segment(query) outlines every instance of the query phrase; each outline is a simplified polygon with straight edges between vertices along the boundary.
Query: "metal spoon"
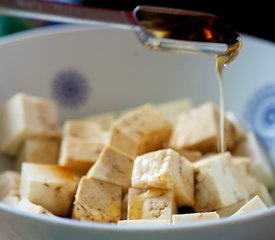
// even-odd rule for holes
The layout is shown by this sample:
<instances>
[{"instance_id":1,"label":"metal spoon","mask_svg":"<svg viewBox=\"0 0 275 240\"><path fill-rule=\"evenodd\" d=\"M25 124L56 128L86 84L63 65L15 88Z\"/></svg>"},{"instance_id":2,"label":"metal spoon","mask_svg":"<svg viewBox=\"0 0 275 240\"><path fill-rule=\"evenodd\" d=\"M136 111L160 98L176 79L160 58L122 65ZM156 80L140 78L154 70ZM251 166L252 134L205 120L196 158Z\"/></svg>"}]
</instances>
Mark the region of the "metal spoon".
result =
<instances>
[{"instance_id":1,"label":"metal spoon","mask_svg":"<svg viewBox=\"0 0 275 240\"><path fill-rule=\"evenodd\" d=\"M33 0L0 0L0 14L39 19L69 23L99 26L109 26L120 29L133 29L142 43L147 47L152 49L182 52L222 54L227 51L228 47L239 41L239 34L233 30L219 18L212 14L178 9L148 6L138 6L133 11L117 10L89 7L76 4L67 4L53 1Z\"/></svg>"}]
</instances>

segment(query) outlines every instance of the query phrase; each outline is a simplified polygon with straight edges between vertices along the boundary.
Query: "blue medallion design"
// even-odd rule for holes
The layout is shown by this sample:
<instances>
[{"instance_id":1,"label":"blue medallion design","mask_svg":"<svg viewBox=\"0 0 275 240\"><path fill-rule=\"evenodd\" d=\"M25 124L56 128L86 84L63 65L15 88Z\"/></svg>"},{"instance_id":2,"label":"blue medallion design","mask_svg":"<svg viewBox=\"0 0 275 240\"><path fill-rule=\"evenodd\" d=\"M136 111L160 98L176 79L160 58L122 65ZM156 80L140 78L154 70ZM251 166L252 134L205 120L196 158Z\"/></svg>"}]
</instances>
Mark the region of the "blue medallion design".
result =
<instances>
[{"instance_id":1,"label":"blue medallion design","mask_svg":"<svg viewBox=\"0 0 275 240\"><path fill-rule=\"evenodd\" d=\"M52 87L52 93L54 98L57 102L59 104L64 107L72 109L78 108L79 107L85 103L91 91L87 78L82 74L76 70L74 69L69 69L67 70L63 70L59 72L53 80Z\"/></svg>"},{"instance_id":2,"label":"blue medallion design","mask_svg":"<svg viewBox=\"0 0 275 240\"><path fill-rule=\"evenodd\" d=\"M248 102L245 109L244 118L246 124L248 128L254 132L259 140L261 141L265 148L270 149L275 143L275 84L269 84L256 91Z\"/></svg>"}]
</instances>

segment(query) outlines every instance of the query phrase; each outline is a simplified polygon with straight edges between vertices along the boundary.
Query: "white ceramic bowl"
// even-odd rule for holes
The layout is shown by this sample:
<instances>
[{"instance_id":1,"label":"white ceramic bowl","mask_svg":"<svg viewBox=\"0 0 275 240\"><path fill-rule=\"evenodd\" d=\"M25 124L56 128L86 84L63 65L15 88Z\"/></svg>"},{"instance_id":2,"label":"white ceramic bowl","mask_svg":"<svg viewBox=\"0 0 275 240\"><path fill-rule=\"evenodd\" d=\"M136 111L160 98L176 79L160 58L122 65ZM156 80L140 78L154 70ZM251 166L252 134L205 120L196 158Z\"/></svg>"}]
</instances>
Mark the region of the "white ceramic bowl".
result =
<instances>
[{"instance_id":1,"label":"white ceramic bowl","mask_svg":"<svg viewBox=\"0 0 275 240\"><path fill-rule=\"evenodd\" d=\"M218 101L218 86L214 66L214 58L210 56L195 56L156 52L145 49L138 41L133 32L108 29L92 29L85 27L73 26L58 26L38 30L3 38L0 42L0 102L2 103L19 91L35 95L52 98L58 103L61 119L74 118L88 114L110 110L119 110L148 102L158 102L185 97L191 98L195 105L208 100ZM236 219L221 219L220 221L162 227L134 227L127 229L119 229L115 226L107 224L87 223L58 218L54 219L25 213L0 204L0 240L57 240L61 239L72 240L89 240L94 239L111 240L133 240L148 239L152 240L173 239L221 239L225 240L240 239L274 239L275 207L271 207L266 211L256 213ZM226 109L234 112L246 126L254 131L271 154L275 139L275 44L251 37L244 36L243 47L239 56L228 68L225 73L225 97ZM1 169L8 168L9 162L2 158Z\"/></svg>"}]
</instances>

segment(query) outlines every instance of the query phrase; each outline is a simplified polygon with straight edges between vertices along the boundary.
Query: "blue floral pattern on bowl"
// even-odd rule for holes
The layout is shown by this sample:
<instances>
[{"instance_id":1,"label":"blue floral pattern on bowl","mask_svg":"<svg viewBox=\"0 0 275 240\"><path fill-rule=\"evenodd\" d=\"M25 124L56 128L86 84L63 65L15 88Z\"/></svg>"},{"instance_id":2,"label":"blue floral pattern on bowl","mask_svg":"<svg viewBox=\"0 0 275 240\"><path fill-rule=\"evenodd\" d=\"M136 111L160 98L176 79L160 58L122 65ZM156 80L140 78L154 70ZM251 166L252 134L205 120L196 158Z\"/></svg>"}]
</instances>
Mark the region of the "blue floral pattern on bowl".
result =
<instances>
[{"instance_id":1,"label":"blue floral pattern on bowl","mask_svg":"<svg viewBox=\"0 0 275 240\"><path fill-rule=\"evenodd\" d=\"M67 70L62 70L58 72L52 83L52 94L57 103L62 106L66 108L75 109L79 107L84 104L87 100L91 91L87 78L83 74L78 71L74 69L69 69Z\"/></svg>"},{"instance_id":2,"label":"blue floral pattern on bowl","mask_svg":"<svg viewBox=\"0 0 275 240\"><path fill-rule=\"evenodd\" d=\"M245 122L247 127L255 133L257 137L266 149L270 149L274 147L275 141L275 84L271 83L264 86L255 92L252 96L247 103L244 116Z\"/></svg>"}]
</instances>

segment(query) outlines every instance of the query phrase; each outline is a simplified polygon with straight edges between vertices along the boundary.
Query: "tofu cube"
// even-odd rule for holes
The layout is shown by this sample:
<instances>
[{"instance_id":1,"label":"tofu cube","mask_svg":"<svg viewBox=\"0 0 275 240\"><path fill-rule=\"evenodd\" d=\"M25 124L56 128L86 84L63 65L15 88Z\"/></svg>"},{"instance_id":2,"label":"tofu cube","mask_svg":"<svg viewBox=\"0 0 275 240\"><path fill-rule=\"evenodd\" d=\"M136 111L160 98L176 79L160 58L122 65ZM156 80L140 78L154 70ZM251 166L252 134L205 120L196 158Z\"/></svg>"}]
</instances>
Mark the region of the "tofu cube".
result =
<instances>
[{"instance_id":1,"label":"tofu cube","mask_svg":"<svg viewBox=\"0 0 275 240\"><path fill-rule=\"evenodd\" d=\"M97 123L101 128L101 130L105 131L109 131L111 127L112 122L116 119L116 114L113 112L103 112L105 113L101 113L92 115L86 117L85 120L88 120Z\"/></svg>"},{"instance_id":2,"label":"tofu cube","mask_svg":"<svg viewBox=\"0 0 275 240\"><path fill-rule=\"evenodd\" d=\"M102 151L93 167L89 171L86 176L99 180L115 184L124 188L129 188L131 184L131 179L133 164L133 159L124 153L117 149L107 144Z\"/></svg>"},{"instance_id":3,"label":"tofu cube","mask_svg":"<svg viewBox=\"0 0 275 240\"><path fill-rule=\"evenodd\" d=\"M176 151L182 156L191 162L194 162L201 159L203 156L201 152L199 151L186 150L182 149L173 149Z\"/></svg>"},{"instance_id":4,"label":"tofu cube","mask_svg":"<svg viewBox=\"0 0 275 240\"><path fill-rule=\"evenodd\" d=\"M184 214L177 214L172 216L172 223L176 224L177 223L185 223L201 221L210 220L215 220L219 219L219 215L215 211L213 212L202 212L198 213Z\"/></svg>"},{"instance_id":5,"label":"tofu cube","mask_svg":"<svg viewBox=\"0 0 275 240\"><path fill-rule=\"evenodd\" d=\"M249 200L244 200L242 201L241 201L237 203L231 205L223 208L216 211L220 217L227 217L232 215L239 210L242 206L246 204Z\"/></svg>"},{"instance_id":6,"label":"tofu cube","mask_svg":"<svg viewBox=\"0 0 275 240\"><path fill-rule=\"evenodd\" d=\"M157 110L164 116L174 125L176 124L178 116L182 113L187 111L191 109L192 107L192 102L188 99L177 99L179 100L174 100L162 103L156 105Z\"/></svg>"},{"instance_id":7,"label":"tofu cube","mask_svg":"<svg viewBox=\"0 0 275 240\"><path fill-rule=\"evenodd\" d=\"M250 170L251 174L255 176L256 178L262 182L269 188L271 188L275 186L275 179L273 171L271 166L270 161L267 155L262 148L257 140L255 135L251 132L249 132L246 139L238 144L234 149L232 154L235 156L240 156L249 157L251 160L251 165Z\"/></svg>"},{"instance_id":8,"label":"tofu cube","mask_svg":"<svg viewBox=\"0 0 275 240\"><path fill-rule=\"evenodd\" d=\"M263 202L257 194L255 197L254 197L244 205L235 213L229 218L237 217L241 215L243 215L254 212L267 209L267 208Z\"/></svg>"},{"instance_id":9,"label":"tofu cube","mask_svg":"<svg viewBox=\"0 0 275 240\"><path fill-rule=\"evenodd\" d=\"M19 194L17 195L8 195L1 199L0 202L8 206L13 207L17 207L18 204L20 200L20 198Z\"/></svg>"},{"instance_id":10,"label":"tofu cube","mask_svg":"<svg viewBox=\"0 0 275 240\"><path fill-rule=\"evenodd\" d=\"M58 159L60 144L60 140L58 139L38 138L40 139L26 139L23 144L16 158L16 169L21 170L21 164L24 162L37 163L52 164L56 164Z\"/></svg>"},{"instance_id":11,"label":"tofu cube","mask_svg":"<svg viewBox=\"0 0 275 240\"><path fill-rule=\"evenodd\" d=\"M74 176L71 171L64 167L59 166L55 165L51 165L32 163L23 163L22 167L21 178L21 185L20 192L22 198L26 198L30 201L35 204L40 205L55 215L60 216L67 216L70 212L71 207L76 190L77 186Z\"/></svg>"},{"instance_id":12,"label":"tofu cube","mask_svg":"<svg viewBox=\"0 0 275 240\"><path fill-rule=\"evenodd\" d=\"M182 149L200 151L203 153L214 152L218 152L219 130L219 112L216 106L213 103L209 102L201 105L191 110L181 114L178 118L178 120L171 137L170 141L169 146L175 149ZM225 128L225 149L231 149L235 145L236 141L236 131L233 124L225 118L224 124Z\"/></svg>"},{"instance_id":13,"label":"tofu cube","mask_svg":"<svg viewBox=\"0 0 275 240\"><path fill-rule=\"evenodd\" d=\"M102 137L102 131L99 124L96 123L91 121L85 120L67 120L64 125L63 130L63 138L74 137L72 138L87 139L92 139L96 140L101 141Z\"/></svg>"},{"instance_id":14,"label":"tofu cube","mask_svg":"<svg viewBox=\"0 0 275 240\"><path fill-rule=\"evenodd\" d=\"M112 126L110 145L114 146L127 154L133 158L144 153L160 149L168 142L172 131L172 126L169 121L164 118L152 105L146 105L129 112L114 122Z\"/></svg>"},{"instance_id":15,"label":"tofu cube","mask_svg":"<svg viewBox=\"0 0 275 240\"><path fill-rule=\"evenodd\" d=\"M60 154L59 161L59 165L68 167L70 169L81 176L86 174L90 168L91 168L98 158L104 146L102 143L96 140L90 139L67 138L64 138L62 141Z\"/></svg>"},{"instance_id":16,"label":"tofu cube","mask_svg":"<svg viewBox=\"0 0 275 240\"><path fill-rule=\"evenodd\" d=\"M195 191L196 203L194 209L198 212L211 211L223 208L231 205L246 199L247 193L242 191L244 189L240 187L238 180L239 180L238 174L232 160L231 154L227 152L223 154L218 154L201 160L194 163L196 175L196 182Z\"/></svg>"},{"instance_id":17,"label":"tofu cube","mask_svg":"<svg viewBox=\"0 0 275 240\"><path fill-rule=\"evenodd\" d=\"M256 191L254 196L257 195L258 195L267 207L270 207L274 205L274 202L267 188L263 183L259 182L258 181L258 185L256 185L257 190Z\"/></svg>"},{"instance_id":18,"label":"tofu cube","mask_svg":"<svg viewBox=\"0 0 275 240\"><path fill-rule=\"evenodd\" d=\"M252 175L250 174L251 166L251 160L247 157L232 157L233 162L236 167L236 169L239 173L240 179L238 180L240 184L240 186L244 186L248 194L248 200L256 195L257 195L262 199L266 206L270 206L273 205L273 201L265 184L264 184Z\"/></svg>"},{"instance_id":19,"label":"tofu cube","mask_svg":"<svg viewBox=\"0 0 275 240\"><path fill-rule=\"evenodd\" d=\"M118 186L112 184L97 180L84 177L80 181L75 198L73 210L73 218L83 221L108 222L113 223L117 222L120 218L121 212L121 208L122 188Z\"/></svg>"},{"instance_id":20,"label":"tofu cube","mask_svg":"<svg viewBox=\"0 0 275 240\"><path fill-rule=\"evenodd\" d=\"M171 224L171 220L167 220L159 219L161 220L149 219L143 220L137 219L139 220L122 220L118 221L118 227L136 226L151 227L152 225L155 226L160 226L164 225Z\"/></svg>"},{"instance_id":21,"label":"tofu cube","mask_svg":"<svg viewBox=\"0 0 275 240\"><path fill-rule=\"evenodd\" d=\"M53 214L46 209L39 205L34 204L27 199L26 198L22 198L24 199L21 199L17 206L17 208L18 208L24 211L30 212L35 214L39 214L51 216L55 216Z\"/></svg>"},{"instance_id":22,"label":"tofu cube","mask_svg":"<svg viewBox=\"0 0 275 240\"><path fill-rule=\"evenodd\" d=\"M127 192L123 198L121 206L121 215L120 219L123 220L127 220L128 210L128 194Z\"/></svg>"},{"instance_id":23,"label":"tofu cube","mask_svg":"<svg viewBox=\"0 0 275 240\"><path fill-rule=\"evenodd\" d=\"M54 137L52 138L60 137L60 129L58 123L58 119L57 110L55 105L52 101L45 99L37 97L30 96L25 94L19 93L13 97L1 108L0 113L0 152L13 156L15 156L24 140L31 137Z\"/></svg>"},{"instance_id":24,"label":"tofu cube","mask_svg":"<svg viewBox=\"0 0 275 240\"><path fill-rule=\"evenodd\" d=\"M1 202L7 205L14 207L17 205L20 199L20 176L18 172L12 171L5 171L0 174L0 202Z\"/></svg>"},{"instance_id":25,"label":"tofu cube","mask_svg":"<svg viewBox=\"0 0 275 240\"><path fill-rule=\"evenodd\" d=\"M0 175L0 201L6 197L10 195L12 195L19 196L20 180L20 176L18 172L7 170L9 171L2 172Z\"/></svg>"},{"instance_id":26,"label":"tofu cube","mask_svg":"<svg viewBox=\"0 0 275 240\"><path fill-rule=\"evenodd\" d=\"M148 189L144 189L130 188L128 194L128 215L127 220L144 219L162 219L171 220L172 214L176 213L177 208L174 200L174 196L173 191L169 190L161 189L154 189L152 188Z\"/></svg>"},{"instance_id":27,"label":"tofu cube","mask_svg":"<svg viewBox=\"0 0 275 240\"><path fill-rule=\"evenodd\" d=\"M139 188L152 188L169 189L174 191L176 202L178 206L183 206L185 205L190 206L194 206L194 171L193 164L186 159L180 156L178 153L171 149L164 149L160 150L139 156L135 159L134 164L132 176L132 187Z\"/></svg>"}]
</instances>

